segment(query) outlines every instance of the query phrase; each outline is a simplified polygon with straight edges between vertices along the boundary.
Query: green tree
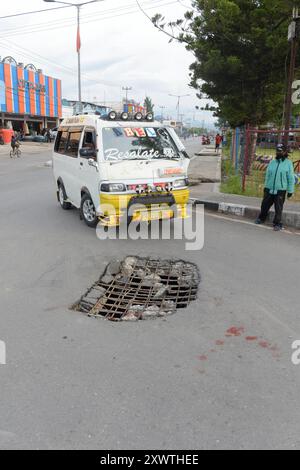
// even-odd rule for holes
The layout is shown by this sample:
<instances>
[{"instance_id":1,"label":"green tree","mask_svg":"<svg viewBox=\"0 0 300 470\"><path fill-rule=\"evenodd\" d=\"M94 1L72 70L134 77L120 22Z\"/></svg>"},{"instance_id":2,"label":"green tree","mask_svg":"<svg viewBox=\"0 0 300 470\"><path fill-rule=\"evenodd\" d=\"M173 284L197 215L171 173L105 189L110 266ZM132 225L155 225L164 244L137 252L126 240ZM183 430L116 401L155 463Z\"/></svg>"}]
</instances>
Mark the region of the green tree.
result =
<instances>
[{"instance_id":1,"label":"green tree","mask_svg":"<svg viewBox=\"0 0 300 470\"><path fill-rule=\"evenodd\" d=\"M204 96L218 104L214 110L214 115L234 127L247 124L258 125L270 122L281 123L286 82L286 75L290 46L287 40L287 29L290 21L293 6L300 6L300 0L192 0L193 9L185 14L184 19L169 24L158 14L152 20L155 26L170 36L184 43L188 50L192 51L196 59L191 66L191 85L198 90L199 99Z\"/></svg>"},{"instance_id":2,"label":"green tree","mask_svg":"<svg viewBox=\"0 0 300 470\"><path fill-rule=\"evenodd\" d=\"M153 113L154 111L154 105L151 98L147 96L144 101L144 106L148 114L149 113Z\"/></svg>"}]
</instances>

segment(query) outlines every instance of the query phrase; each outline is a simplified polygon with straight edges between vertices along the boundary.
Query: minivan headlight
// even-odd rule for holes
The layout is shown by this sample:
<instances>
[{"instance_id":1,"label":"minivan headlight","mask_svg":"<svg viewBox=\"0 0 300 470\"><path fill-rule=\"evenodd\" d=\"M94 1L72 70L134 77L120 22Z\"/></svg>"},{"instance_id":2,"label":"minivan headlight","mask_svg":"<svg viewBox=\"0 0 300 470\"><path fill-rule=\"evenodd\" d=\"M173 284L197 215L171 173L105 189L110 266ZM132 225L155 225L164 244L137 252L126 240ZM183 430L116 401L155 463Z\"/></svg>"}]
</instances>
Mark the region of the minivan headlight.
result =
<instances>
[{"instance_id":1,"label":"minivan headlight","mask_svg":"<svg viewBox=\"0 0 300 470\"><path fill-rule=\"evenodd\" d=\"M120 183L102 183L100 189L103 192L124 192L126 191L126 187L124 184Z\"/></svg>"},{"instance_id":2,"label":"minivan headlight","mask_svg":"<svg viewBox=\"0 0 300 470\"><path fill-rule=\"evenodd\" d=\"M188 184L188 183L187 179L179 179L177 180L176 180L172 183L173 187L173 189L187 186Z\"/></svg>"}]
</instances>

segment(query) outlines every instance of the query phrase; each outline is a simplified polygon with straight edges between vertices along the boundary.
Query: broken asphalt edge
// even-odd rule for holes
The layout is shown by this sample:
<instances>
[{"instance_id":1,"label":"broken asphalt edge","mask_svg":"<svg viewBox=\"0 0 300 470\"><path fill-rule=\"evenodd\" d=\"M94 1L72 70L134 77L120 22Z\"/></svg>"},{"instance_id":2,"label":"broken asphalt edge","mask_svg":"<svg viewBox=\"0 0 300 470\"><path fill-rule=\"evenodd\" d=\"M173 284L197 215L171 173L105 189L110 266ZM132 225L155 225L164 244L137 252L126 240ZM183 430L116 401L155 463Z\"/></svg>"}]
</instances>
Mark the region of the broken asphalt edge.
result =
<instances>
[{"instance_id":1,"label":"broken asphalt edge","mask_svg":"<svg viewBox=\"0 0 300 470\"><path fill-rule=\"evenodd\" d=\"M199 198L191 198L190 200L193 205L203 204L206 210L241 217L254 220L259 216L260 212L260 208L252 206L243 205L234 203L222 202L211 201ZM300 229L300 212L290 211L286 210L283 214L282 219L283 224L291 228ZM274 218L274 212L275 211L271 210L267 221L272 223Z\"/></svg>"}]
</instances>

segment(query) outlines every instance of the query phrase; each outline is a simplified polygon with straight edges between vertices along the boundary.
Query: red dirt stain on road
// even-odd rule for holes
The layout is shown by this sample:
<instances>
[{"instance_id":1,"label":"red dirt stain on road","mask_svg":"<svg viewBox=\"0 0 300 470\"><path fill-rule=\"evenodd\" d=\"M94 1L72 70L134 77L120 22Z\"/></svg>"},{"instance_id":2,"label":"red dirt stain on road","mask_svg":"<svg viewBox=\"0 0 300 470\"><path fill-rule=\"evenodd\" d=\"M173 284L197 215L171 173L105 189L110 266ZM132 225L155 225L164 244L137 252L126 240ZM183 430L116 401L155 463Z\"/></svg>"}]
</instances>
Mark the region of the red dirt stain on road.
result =
<instances>
[{"instance_id":1,"label":"red dirt stain on road","mask_svg":"<svg viewBox=\"0 0 300 470\"><path fill-rule=\"evenodd\" d=\"M244 333L244 328L242 327L230 327L226 332L226 336L229 337L236 336L234 337L241 336L242 333Z\"/></svg>"},{"instance_id":2,"label":"red dirt stain on road","mask_svg":"<svg viewBox=\"0 0 300 470\"><path fill-rule=\"evenodd\" d=\"M247 336L245 339L248 341L255 341L259 338L256 336Z\"/></svg>"},{"instance_id":3,"label":"red dirt stain on road","mask_svg":"<svg viewBox=\"0 0 300 470\"><path fill-rule=\"evenodd\" d=\"M208 359L206 355L200 355L199 357L198 355L198 359L202 361L206 361Z\"/></svg>"},{"instance_id":4,"label":"red dirt stain on road","mask_svg":"<svg viewBox=\"0 0 300 470\"><path fill-rule=\"evenodd\" d=\"M226 343L222 340L216 340L215 344L219 346L225 345L223 344Z\"/></svg>"},{"instance_id":5,"label":"red dirt stain on road","mask_svg":"<svg viewBox=\"0 0 300 470\"><path fill-rule=\"evenodd\" d=\"M269 349L271 345L266 341L261 341L257 344L260 344L258 345L265 349Z\"/></svg>"}]
</instances>

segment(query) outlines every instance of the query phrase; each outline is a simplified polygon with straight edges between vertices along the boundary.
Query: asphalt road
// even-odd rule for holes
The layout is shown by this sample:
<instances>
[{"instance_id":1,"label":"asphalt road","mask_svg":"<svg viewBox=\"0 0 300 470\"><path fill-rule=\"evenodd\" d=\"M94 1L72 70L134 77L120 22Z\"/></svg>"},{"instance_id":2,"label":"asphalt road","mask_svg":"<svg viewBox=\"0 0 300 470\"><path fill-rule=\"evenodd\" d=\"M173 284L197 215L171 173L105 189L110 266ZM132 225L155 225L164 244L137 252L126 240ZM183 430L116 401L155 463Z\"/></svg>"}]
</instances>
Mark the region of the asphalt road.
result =
<instances>
[{"instance_id":1,"label":"asphalt road","mask_svg":"<svg viewBox=\"0 0 300 470\"><path fill-rule=\"evenodd\" d=\"M205 245L201 252L185 251L184 241L98 241L94 232L81 222L77 211L62 212L56 200L51 170L43 165L50 153L25 155L19 160L10 160L4 155L0 155L0 211L1 215L0 248L1 277L0 282L0 337L7 345L7 365L0 365L0 449L217 449L300 448L299 413L300 366L291 364L292 342L300 338L299 299L299 235L282 233L206 214ZM69 310L69 306L97 279L110 259L133 254L183 258L198 263L202 278L198 300L169 318L133 323L115 323L86 317L82 314Z\"/></svg>"}]
</instances>

